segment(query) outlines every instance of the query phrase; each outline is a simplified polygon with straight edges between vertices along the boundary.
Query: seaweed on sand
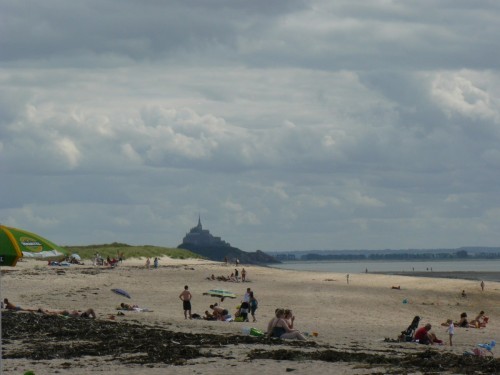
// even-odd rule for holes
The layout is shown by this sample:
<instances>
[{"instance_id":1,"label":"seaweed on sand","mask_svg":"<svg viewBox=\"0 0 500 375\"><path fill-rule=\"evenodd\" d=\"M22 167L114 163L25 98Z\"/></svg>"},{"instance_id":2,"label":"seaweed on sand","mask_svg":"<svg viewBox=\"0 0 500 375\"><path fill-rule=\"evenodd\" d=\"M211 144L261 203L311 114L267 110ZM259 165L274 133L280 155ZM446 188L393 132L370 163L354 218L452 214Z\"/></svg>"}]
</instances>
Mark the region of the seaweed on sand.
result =
<instances>
[{"instance_id":1,"label":"seaweed on sand","mask_svg":"<svg viewBox=\"0 0 500 375\"><path fill-rule=\"evenodd\" d=\"M222 360L231 358L231 348L244 343L243 350L253 345L259 345L257 349L248 349L247 359L262 359L296 361L301 360L332 362L345 362L355 365L361 364L368 367L385 367L388 373L408 373L408 371L422 371L426 373L485 374L500 373L500 359L489 357L463 356L427 349L411 354L392 351L387 351L382 354L357 349L351 350L337 350L327 345L319 345L313 341L302 342L287 341L238 335L226 335L173 332L162 327L123 322L117 322L77 318L66 319L59 316L50 316L33 313L25 313L5 311L2 316L3 359L24 358L32 360L75 359L85 356L105 357L125 363L147 365L162 364L184 365L188 360L203 357L218 357Z\"/></svg>"}]
</instances>

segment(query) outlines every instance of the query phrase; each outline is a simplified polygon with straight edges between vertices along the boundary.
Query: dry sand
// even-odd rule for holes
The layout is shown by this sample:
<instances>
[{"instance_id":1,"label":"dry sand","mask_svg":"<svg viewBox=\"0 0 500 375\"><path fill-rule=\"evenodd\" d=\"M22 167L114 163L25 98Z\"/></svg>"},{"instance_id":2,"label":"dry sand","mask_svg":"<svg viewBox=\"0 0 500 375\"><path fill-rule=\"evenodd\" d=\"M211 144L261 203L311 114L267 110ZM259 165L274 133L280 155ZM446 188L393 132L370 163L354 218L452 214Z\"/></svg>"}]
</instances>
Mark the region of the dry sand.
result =
<instances>
[{"instance_id":1,"label":"dry sand","mask_svg":"<svg viewBox=\"0 0 500 375\"><path fill-rule=\"evenodd\" d=\"M229 275L234 268L220 263L200 260L177 260L162 258L158 269L144 269L144 260L127 260L113 270L90 266L48 267L45 263L34 261L20 262L16 268L2 267L1 298L7 297L14 303L23 307L58 309L78 309L95 308L99 320L108 320L112 314L115 322L130 321L146 325L160 326L178 332L227 334L240 335L244 326L265 330L277 307L293 308L296 317L295 326L303 332L318 332L318 338L309 338L323 347L329 347L339 351L377 353L390 356L391 353L425 351L426 347L420 344L384 342L384 338L396 338L399 332L407 327L415 315L422 317L421 324L431 323L437 336L447 342L446 328L439 324L450 318L458 320L460 313L465 311L471 319L482 309L491 318L488 327L480 329L456 328L453 347L446 345L434 347L437 351L459 354L472 349L478 344L499 338L500 283L488 282L483 293L477 281L450 279L371 274L351 274L347 285L345 274L280 270L266 267L246 266L248 283L235 283L206 280L209 275ZM342 362L269 360L261 359L248 360L247 353L255 347L239 345L222 349L224 358L200 358L189 361L183 366L155 363L150 366L129 365L107 358L79 358L71 360L36 361L25 359L3 359L3 373L19 374L31 369L37 374L166 374L209 374L213 373L234 374L259 374L292 372L296 374L310 373L312 367L319 373L355 374L386 373L387 369ZM209 289L227 289L239 295L237 300L226 299L222 304L232 312L247 288L251 288L259 302L256 323L218 322L199 320L184 320L179 294L187 284L193 295L193 312L203 315L215 298L202 294ZM131 302L155 311L138 313L129 311L123 316L116 316L116 307L121 302ZM131 301L110 291L114 288L125 289L132 297ZM467 299L460 296L461 290L467 291ZM391 286L401 286L400 290L391 289ZM5 349L15 344L4 343ZM493 350L494 356L498 358L498 351Z\"/></svg>"}]
</instances>

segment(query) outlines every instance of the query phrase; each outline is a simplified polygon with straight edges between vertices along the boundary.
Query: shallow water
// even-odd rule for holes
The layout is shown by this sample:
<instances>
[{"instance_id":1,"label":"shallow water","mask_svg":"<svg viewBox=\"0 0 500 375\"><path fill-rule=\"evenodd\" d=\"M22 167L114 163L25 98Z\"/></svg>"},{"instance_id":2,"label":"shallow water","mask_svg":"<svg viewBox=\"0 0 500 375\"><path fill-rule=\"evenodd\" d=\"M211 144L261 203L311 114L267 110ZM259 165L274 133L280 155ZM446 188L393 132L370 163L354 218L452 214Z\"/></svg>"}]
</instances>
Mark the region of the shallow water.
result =
<instances>
[{"instance_id":1,"label":"shallow water","mask_svg":"<svg viewBox=\"0 0 500 375\"><path fill-rule=\"evenodd\" d=\"M500 272L500 260L485 260L466 260L444 261L323 261L319 262L315 261L290 261L279 264L272 265L272 267L293 270L315 271L322 272L354 273L374 272L380 273L405 272L430 272Z\"/></svg>"}]
</instances>

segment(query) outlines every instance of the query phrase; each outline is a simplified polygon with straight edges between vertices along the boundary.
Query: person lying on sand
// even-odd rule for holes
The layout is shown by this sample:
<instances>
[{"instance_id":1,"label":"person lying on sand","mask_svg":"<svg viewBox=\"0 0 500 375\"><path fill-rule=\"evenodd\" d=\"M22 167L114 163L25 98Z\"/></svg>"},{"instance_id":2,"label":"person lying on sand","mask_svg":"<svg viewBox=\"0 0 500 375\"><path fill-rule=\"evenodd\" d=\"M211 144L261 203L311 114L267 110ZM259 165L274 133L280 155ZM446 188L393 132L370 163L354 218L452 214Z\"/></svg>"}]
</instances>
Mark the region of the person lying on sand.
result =
<instances>
[{"instance_id":1,"label":"person lying on sand","mask_svg":"<svg viewBox=\"0 0 500 375\"><path fill-rule=\"evenodd\" d=\"M46 315L60 315L70 317L74 317L89 318L96 319L96 315L95 311L91 308L88 309L84 311L78 310L46 310L40 309L36 311Z\"/></svg>"},{"instance_id":2,"label":"person lying on sand","mask_svg":"<svg viewBox=\"0 0 500 375\"><path fill-rule=\"evenodd\" d=\"M399 290L402 288L399 286L395 287L397 286L392 286L391 289L395 289Z\"/></svg>"},{"instance_id":3,"label":"person lying on sand","mask_svg":"<svg viewBox=\"0 0 500 375\"><path fill-rule=\"evenodd\" d=\"M135 304L133 305L127 304L122 302L120 305L120 309L125 310L131 310L131 311L135 309L139 308L139 306Z\"/></svg>"},{"instance_id":4,"label":"person lying on sand","mask_svg":"<svg viewBox=\"0 0 500 375\"><path fill-rule=\"evenodd\" d=\"M12 303L6 298L4 298L4 300L2 303L2 308L4 308L8 310L19 311L27 311L32 312L37 310L35 309L23 308Z\"/></svg>"}]
</instances>

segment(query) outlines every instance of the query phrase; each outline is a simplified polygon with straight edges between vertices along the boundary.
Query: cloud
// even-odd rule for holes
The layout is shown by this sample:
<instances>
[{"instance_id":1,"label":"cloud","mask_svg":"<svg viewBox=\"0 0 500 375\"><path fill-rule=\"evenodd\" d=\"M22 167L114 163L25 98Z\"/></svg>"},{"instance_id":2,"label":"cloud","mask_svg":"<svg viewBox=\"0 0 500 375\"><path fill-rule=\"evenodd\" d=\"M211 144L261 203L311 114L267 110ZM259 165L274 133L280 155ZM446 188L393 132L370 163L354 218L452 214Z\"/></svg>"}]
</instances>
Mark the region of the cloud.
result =
<instances>
[{"instance_id":1,"label":"cloud","mask_svg":"<svg viewBox=\"0 0 500 375\"><path fill-rule=\"evenodd\" d=\"M109 0L70 4L57 0L28 4L13 2L0 4L0 94L0 193L10 198L0 201L1 222L31 229L64 244L122 242L176 246L201 213L204 227L244 250L319 248L457 247L466 244L497 245L500 238L493 224L496 218L499 154L500 78L496 64L499 8L491 3L471 4L466 2L416 3L329 1L240 1L148 3Z\"/></svg>"}]
</instances>

